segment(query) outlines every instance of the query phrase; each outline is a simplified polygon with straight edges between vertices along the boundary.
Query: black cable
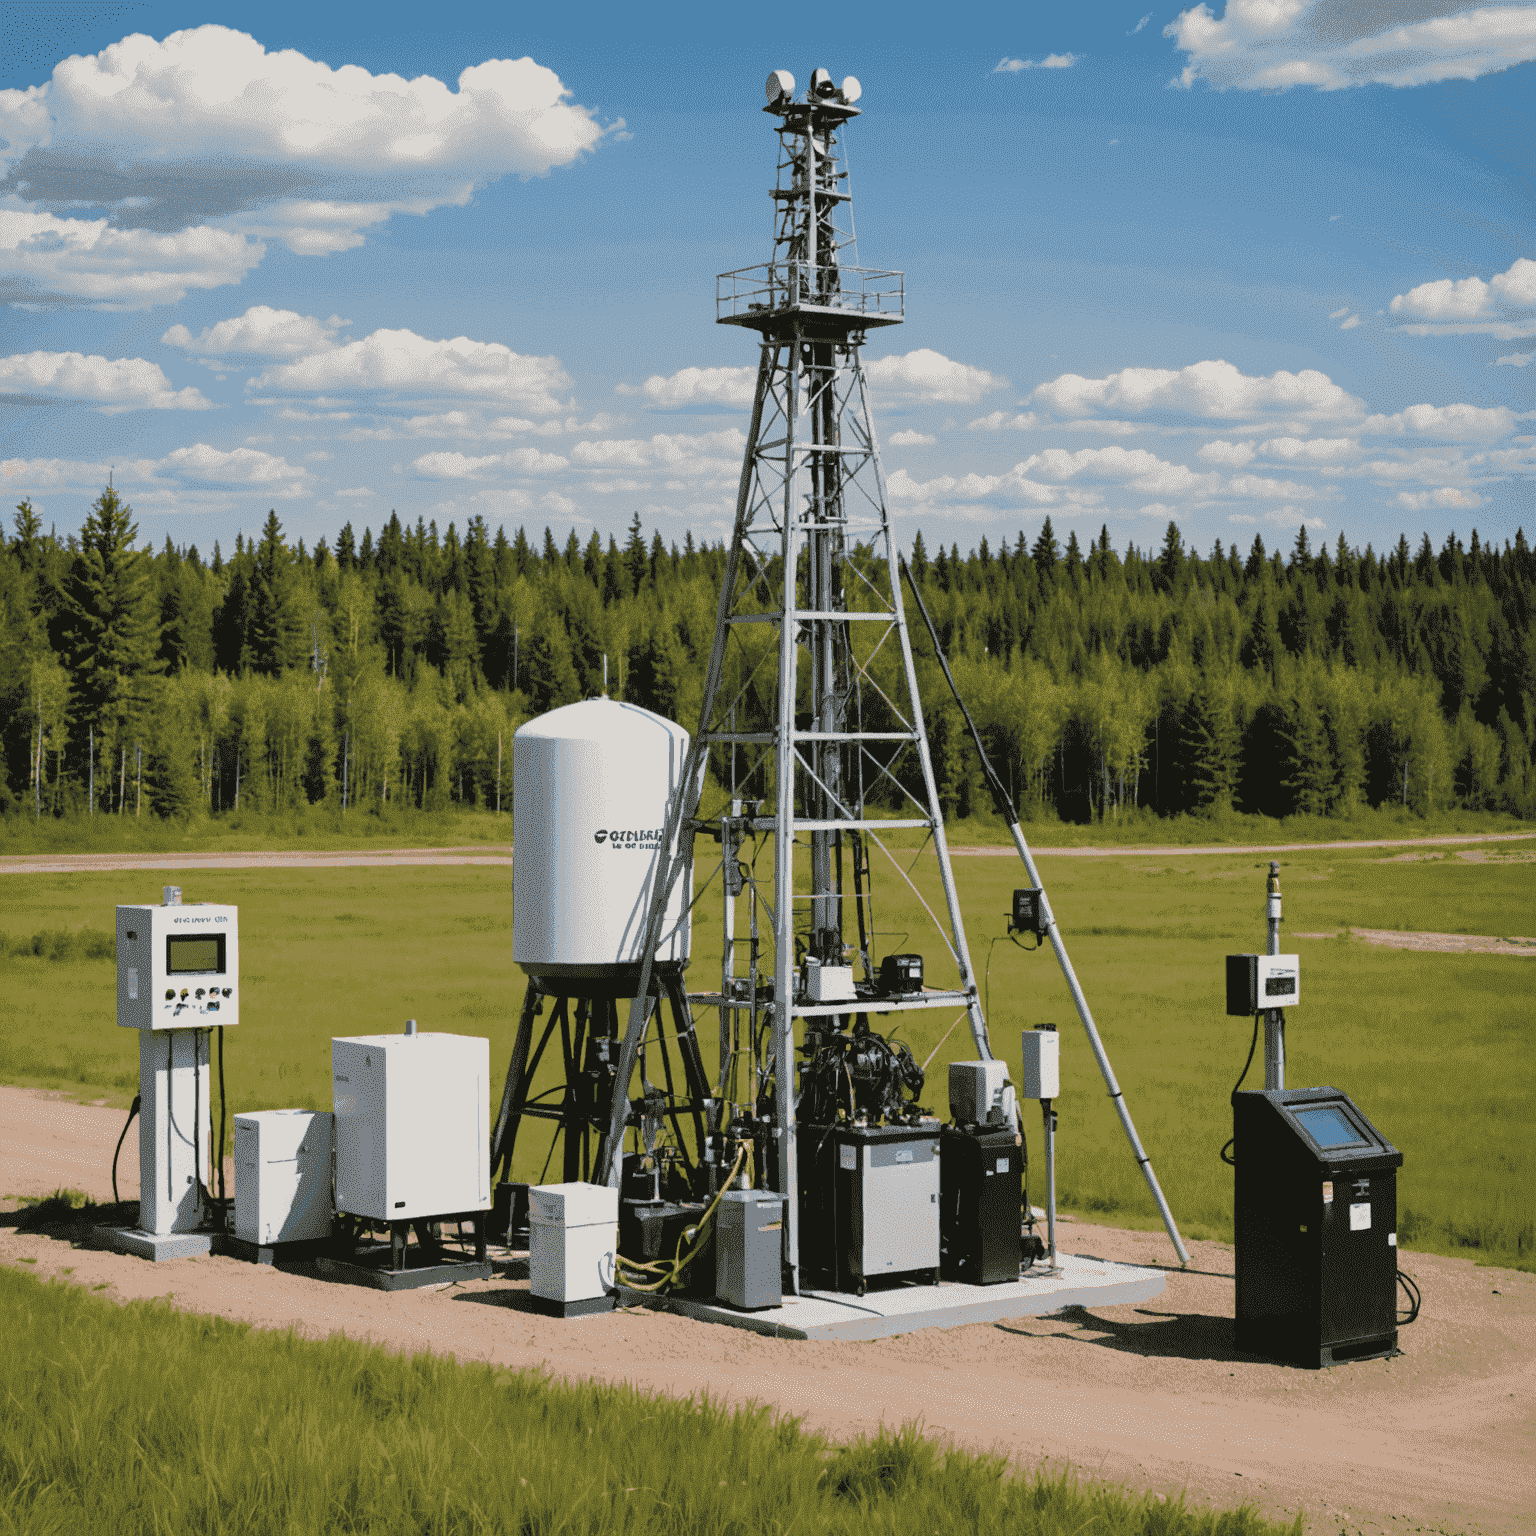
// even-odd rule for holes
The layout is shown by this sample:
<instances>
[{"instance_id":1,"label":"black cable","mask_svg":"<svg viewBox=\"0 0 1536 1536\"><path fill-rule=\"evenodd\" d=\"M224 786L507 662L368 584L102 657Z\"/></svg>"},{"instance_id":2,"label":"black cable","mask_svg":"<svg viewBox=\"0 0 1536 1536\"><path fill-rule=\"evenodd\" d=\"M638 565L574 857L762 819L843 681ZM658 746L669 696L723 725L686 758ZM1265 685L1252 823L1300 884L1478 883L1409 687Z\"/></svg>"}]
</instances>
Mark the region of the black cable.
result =
<instances>
[{"instance_id":1,"label":"black cable","mask_svg":"<svg viewBox=\"0 0 1536 1536\"><path fill-rule=\"evenodd\" d=\"M1247 1075L1256 1050L1260 1015L1257 1011L1254 1016L1254 1025L1250 1048L1243 1070L1232 1091L1230 1100L1235 1102L1235 1097ZM1235 1135L1223 1145L1220 1154L1221 1160L1230 1166L1235 1166L1235 1156L1229 1156L1228 1151L1234 1147Z\"/></svg>"},{"instance_id":2,"label":"black cable","mask_svg":"<svg viewBox=\"0 0 1536 1536\"><path fill-rule=\"evenodd\" d=\"M219 1195L221 1202L227 1201L227 1193L224 1163L226 1141L227 1107L224 1068L224 1028L221 1024L218 1028L218 1064L220 1107L220 1121L218 1141L218 1179Z\"/></svg>"},{"instance_id":3,"label":"black cable","mask_svg":"<svg viewBox=\"0 0 1536 1536\"><path fill-rule=\"evenodd\" d=\"M1399 1268L1396 1272L1397 1282L1408 1297L1409 1304L1406 1316L1399 1315L1396 1320L1399 1327L1409 1326L1418 1319L1422 1301L1421 1293L1416 1283Z\"/></svg>"},{"instance_id":4,"label":"black cable","mask_svg":"<svg viewBox=\"0 0 1536 1536\"><path fill-rule=\"evenodd\" d=\"M114 1204L120 1203L117 1184L117 1168L120 1151L129 1129L134 1119L139 1113L141 1105L141 1096L136 1094L133 1099L127 1119L114 1152L112 1163L112 1181Z\"/></svg>"}]
</instances>

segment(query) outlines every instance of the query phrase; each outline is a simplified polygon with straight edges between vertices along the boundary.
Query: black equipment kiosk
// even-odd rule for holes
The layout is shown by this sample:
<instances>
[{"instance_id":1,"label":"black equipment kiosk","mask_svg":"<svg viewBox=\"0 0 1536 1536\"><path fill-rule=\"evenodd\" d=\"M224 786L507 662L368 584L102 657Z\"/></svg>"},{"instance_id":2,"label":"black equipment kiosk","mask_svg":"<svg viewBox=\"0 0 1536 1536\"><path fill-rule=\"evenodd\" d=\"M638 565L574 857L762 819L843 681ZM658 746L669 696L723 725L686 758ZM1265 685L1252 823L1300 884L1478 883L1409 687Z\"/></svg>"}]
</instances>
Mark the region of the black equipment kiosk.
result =
<instances>
[{"instance_id":1,"label":"black equipment kiosk","mask_svg":"<svg viewBox=\"0 0 1536 1536\"><path fill-rule=\"evenodd\" d=\"M1396 1171L1404 1160L1342 1091L1328 1087L1237 1092L1233 1097L1235 1182L1236 1346L1241 1351L1313 1368L1393 1354L1397 1343Z\"/></svg>"}]
</instances>

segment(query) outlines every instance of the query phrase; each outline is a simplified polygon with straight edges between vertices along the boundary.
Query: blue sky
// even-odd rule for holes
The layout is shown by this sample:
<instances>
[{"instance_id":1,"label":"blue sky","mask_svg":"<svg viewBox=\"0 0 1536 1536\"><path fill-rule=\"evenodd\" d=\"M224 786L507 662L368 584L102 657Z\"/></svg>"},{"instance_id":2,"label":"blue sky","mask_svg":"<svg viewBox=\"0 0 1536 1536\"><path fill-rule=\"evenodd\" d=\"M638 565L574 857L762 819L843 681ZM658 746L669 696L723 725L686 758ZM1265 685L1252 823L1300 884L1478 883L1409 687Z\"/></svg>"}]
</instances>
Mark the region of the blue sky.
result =
<instances>
[{"instance_id":1,"label":"blue sky","mask_svg":"<svg viewBox=\"0 0 1536 1536\"><path fill-rule=\"evenodd\" d=\"M402 517L618 534L636 511L667 540L728 535L756 353L748 335L713 323L713 275L768 258L775 144L761 91L770 68L858 75L864 112L847 133L862 264L906 270L909 322L866 346L897 529L969 547L1041 526L1154 546L1172 519L1192 544L1348 537L1355 544L1536 532L1531 491L1536 288L1531 198L1536 7L1237 0L1212 8L843 6L800 28L766 12L721 7L224 5L8 0L0 19L0 491L7 509L26 494L61 531L75 529L111 465L147 540L229 546L274 507L295 540Z\"/></svg>"}]
</instances>

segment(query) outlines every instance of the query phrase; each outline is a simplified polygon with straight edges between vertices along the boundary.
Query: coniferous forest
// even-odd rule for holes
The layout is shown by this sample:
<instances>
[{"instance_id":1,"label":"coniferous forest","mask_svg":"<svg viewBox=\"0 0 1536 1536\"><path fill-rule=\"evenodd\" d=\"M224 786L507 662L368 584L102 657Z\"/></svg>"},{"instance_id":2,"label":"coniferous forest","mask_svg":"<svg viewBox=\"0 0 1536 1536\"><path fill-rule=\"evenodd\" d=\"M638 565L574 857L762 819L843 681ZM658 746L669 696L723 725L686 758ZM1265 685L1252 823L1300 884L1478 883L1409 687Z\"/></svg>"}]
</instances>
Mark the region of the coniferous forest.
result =
<instances>
[{"instance_id":1,"label":"coniferous forest","mask_svg":"<svg viewBox=\"0 0 1536 1536\"><path fill-rule=\"evenodd\" d=\"M478 517L460 531L418 521L291 547L274 511L256 539L237 538L233 551L140 547L131 508L106 489L77 534L48 533L25 501L0 549L0 807L8 817L147 816L177 818L324 804L364 814L389 807L510 806L512 732L525 718L604 689L696 726L726 552L721 543L667 547L633 518L627 541L492 534ZM1459 806L1536 816L1536 642L1531 624L1536 562L1522 532L1501 549L1471 538L1360 552L1345 541L1313 550L1303 527L1291 548L1187 550L1173 523L1157 552L1057 539L1048 518L1033 539L967 551L914 541L909 560L992 756L1027 816L1100 822L1130 811L1348 815L1365 805L1402 805L1423 816ZM949 817L989 812L979 766L915 614L910 615L941 799Z\"/></svg>"}]
</instances>

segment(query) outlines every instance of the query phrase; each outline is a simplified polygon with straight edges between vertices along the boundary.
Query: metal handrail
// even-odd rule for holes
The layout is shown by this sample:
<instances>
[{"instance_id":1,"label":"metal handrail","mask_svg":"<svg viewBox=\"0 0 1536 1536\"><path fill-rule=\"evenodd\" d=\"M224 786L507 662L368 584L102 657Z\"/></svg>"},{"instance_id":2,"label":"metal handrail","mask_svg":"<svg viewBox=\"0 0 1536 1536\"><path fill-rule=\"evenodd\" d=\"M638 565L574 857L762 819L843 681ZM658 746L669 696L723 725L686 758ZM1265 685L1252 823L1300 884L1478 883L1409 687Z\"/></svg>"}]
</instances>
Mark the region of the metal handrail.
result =
<instances>
[{"instance_id":1,"label":"metal handrail","mask_svg":"<svg viewBox=\"0 0 1536 1536\"><path fill-rule=\"evenodd\" d=\"M904 272L822 265L797 262L768 262L717 275L717 319L737 318L807 307L900 318L904 315Z\"/></svg>"}]
</instances>

